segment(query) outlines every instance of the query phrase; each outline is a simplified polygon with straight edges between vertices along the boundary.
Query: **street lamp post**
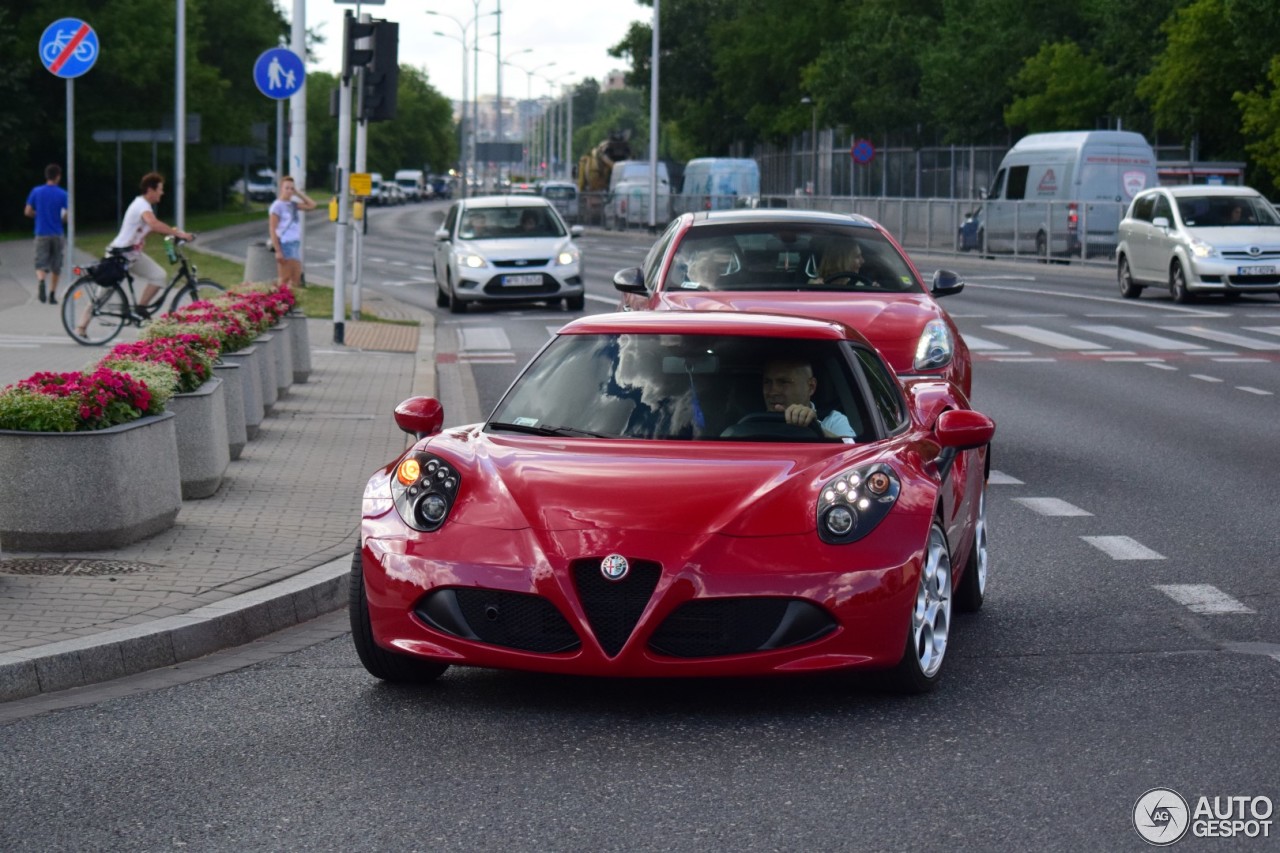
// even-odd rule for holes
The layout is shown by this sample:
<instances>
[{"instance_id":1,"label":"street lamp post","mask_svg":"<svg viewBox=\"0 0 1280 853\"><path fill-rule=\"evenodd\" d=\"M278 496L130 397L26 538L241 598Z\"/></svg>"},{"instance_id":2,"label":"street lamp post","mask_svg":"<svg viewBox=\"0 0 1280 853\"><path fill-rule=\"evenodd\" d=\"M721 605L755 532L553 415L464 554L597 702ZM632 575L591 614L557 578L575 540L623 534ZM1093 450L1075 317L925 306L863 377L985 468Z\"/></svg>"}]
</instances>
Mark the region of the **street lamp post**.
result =
<instances>
[{"instance_id":1,"label":"street lamp post","mask_svg":"<svg viewBox=\"0 0 1280 853\"><path fill-rule=\"evenodd\" d=\"M464 198L468 195L468 182L473 172L467 164L466 125L471 124L471 152L474 157L474 148L477 111L473 110L470 123L467 118L468 102L468 68L467 57L468 45L467 34L470 27L478 22L480 18L498 15L496 11L483 14L478 13L479 0L473 0L475 14L465 23L454 16L433 10L424 10L427 15L451 20L458 26L462 48L463 89L460 107L459 135L460 139L459 161L462 170L461 191ZM476 53L474 88L478 91L478 53ZM439 31L433 31L433 35L450 38L454 37ZM478 48L478 37L473 37L472 41ZM478 99L476 105L478 109Z\"/></svg>"},{"instance_id":2,"label":"street lamp post","mask_svg":"<svg viewBox=\"0 0 1280 853\"><path fill-rule=\"evenodd\" d=\"M816 101L807 95L802 98L800 103L811 106L812 119L811 142L812 149L811 162L811 179L812 185L811 196L816 197L818 193L818 152L816 106Z\"/></svg>"},{"instance_id":3,"label":"street lamp post","mask_svg":"<svg viewBox=\"0 0 1280 853\"><path fill-rule=\"evenodd\" d=\"M522 166L523 173L528 178L532 170L533 154L532 134L534 122L532 112L532 78L539 70L556 65L554 60L538 66L532 69L528 69L509 61L504 61L504 64L526 73L527 77L527 88L525 109L521 110L522 116L522 133L525 153Z\"/></svg>"},{"instance_id":4,"label":"street lamp post","mask_svg":"<svg viewBox=\"0 0 1280 853\"><path fill-rule=\"evenodd\" d=\"M555 122L553 112L550 121L546 122L548 163L547 170L548 178L552 177L552 171L554 164L555 149L561 142L556 130L558 126ZM567 77L575 76L576 72L572 71L566 71L552 78L541 75L537 75L549 84L550 94L553 99L549 109L554 110L557 102L555 98L555 88L558 82Z\"/></svg>"}]
</instances>

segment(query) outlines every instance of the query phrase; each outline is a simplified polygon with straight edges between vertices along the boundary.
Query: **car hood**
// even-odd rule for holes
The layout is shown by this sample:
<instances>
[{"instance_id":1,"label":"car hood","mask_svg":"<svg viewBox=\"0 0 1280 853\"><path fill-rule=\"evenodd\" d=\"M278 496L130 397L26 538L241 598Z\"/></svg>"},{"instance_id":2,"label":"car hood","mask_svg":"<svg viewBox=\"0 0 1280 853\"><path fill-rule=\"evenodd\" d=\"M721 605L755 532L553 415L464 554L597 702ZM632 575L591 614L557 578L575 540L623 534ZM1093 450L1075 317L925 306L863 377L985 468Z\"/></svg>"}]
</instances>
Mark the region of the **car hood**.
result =
<instances>
[{"instance_id":1,"label":"car hood","mask_svg":"<svg viewBox=\"0 0 1280 853\"><path fill-rule=\"evenodd\" d=\"M644 531L691 535L774 536L814 531L818 489L842 470L880 455L874 447L844 444L710 443L559 439L503 434L485 434L478 425L436 436L425 448L457 464L462 485L450 522L491 529Z\"/></svg>"},{"instance_id":2,"label":"car hood","mask_svg":"<svg viewBox=\"0 0 1280 853\"><path fill-rule=\"evenodd\" d=\"M1210 244L1216 248L1237 248L1246 249L1251 246L1274 248L1280 246L1280 226L1260 226L1241 226L1224 227L1189 227L1185 229L1188 234Z\"/></svg>"},{"instance_id":3,"label":"car hood","mask_svg":"<svg viewBox=\"0 0 1280 853\"><path fill-rule=\"evenodd\" d=\"M922 293L868 294L801 292L756 292L662 293L660 310L715 310L799 315L840 322L859 331L878 348L896 371L902 373L912 371L918 341L927 323L945 316L932 298Z\"/></svg>"},{"instance_id":4,"label":"car hood","mask_svg":"<svg viewBox=\"0 0 1280 853\"><path fill-rule=\"evenodd\" d=\"M476 253L491 261L496 261L545 258L553 258L570 244L571 239L566 236L554 238L509 238L474 241L461 241L457 244L461 250Z\"/></svg>"}]
</instances>

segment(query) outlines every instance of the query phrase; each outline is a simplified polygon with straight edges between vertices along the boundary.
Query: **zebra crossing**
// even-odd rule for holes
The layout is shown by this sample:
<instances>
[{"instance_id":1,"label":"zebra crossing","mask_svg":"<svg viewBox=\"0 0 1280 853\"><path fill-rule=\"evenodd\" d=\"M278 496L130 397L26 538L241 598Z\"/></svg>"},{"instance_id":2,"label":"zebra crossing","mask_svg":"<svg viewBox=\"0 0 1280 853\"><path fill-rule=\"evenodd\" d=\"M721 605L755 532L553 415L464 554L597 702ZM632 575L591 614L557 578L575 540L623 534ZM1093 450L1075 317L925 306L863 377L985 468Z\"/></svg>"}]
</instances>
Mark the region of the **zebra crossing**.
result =
<instances>
[{"instance_id":1,"label":"zebra crossing","mask_svg":"<svg viewBox=\"0 0 1280 853\"><path fill-rule=\"evenodd\" d=\"M1118 325L1085 323L1071 325L1068 332L1035 325L994 323L979 325L973 333L962 327L961 332L972 354L992 360L1036 355L1045 351L1077 354L1134 355L1140 354L1197 356L1217 360L1241 361L1243 353L1263 354L1280 352L1280 325L1252 325L1243 327L1240 332L1212 328L1201 324L1159 325L1154 332ZM1274 361L1274 357L1251 355L1243 357L1249 361ZM1039 347L1038 351L1024 348L1029 344Z\"/></svg>"}]
</instances>

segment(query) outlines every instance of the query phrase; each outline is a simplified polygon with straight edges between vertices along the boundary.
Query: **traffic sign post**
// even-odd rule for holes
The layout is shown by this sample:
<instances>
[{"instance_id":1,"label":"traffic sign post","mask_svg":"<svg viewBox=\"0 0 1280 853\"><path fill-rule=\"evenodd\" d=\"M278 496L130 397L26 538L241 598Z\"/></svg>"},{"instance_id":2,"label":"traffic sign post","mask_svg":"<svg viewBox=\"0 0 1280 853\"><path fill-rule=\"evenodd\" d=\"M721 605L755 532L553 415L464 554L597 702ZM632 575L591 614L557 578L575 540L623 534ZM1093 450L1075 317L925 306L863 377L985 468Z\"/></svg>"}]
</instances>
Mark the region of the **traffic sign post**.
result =
<instances>
[{"instance_id":1,"label":"traffic sign post","mask_svg":"<svg viewBox=\"0 0 1280 853\"><path fill-rule=\"evenodd\" d=\"M851 147L850 154L853 161L861 165L867 164L873 161L875 156L875 150L872 142L866 139L857 139Z\"/></svg>"},{"instance_id":2,"label":"traffic sign post","mask_svg":"<svg viewBox=\"0 0 1280 853\"><path fill-rule=\"evenodd\" d=\"M64 254L63 280L70 282L74 265L75 248L75 214L74 79L90 70L95 63L100 51L96 32L84 21L74 18L64 18L55 21L46 28L38 42L38 54L43 65L56 76L66 80L66 190L68 198L67 209L67 250Z\"/></svg>"},{"instance_id":3,"label":"traffic sign post","mask_svg":"<svg viewBox=\"0 0 1280 853\"><path fill-rule=\"evenodd\" d=\"M301 89L305 81L305 67L302 59L290 50L285 48L272 48L262 53L255 63L253 74L255 85L265 96L278 100L283 100L291 97Z\"/></svg>"}]
</instances>

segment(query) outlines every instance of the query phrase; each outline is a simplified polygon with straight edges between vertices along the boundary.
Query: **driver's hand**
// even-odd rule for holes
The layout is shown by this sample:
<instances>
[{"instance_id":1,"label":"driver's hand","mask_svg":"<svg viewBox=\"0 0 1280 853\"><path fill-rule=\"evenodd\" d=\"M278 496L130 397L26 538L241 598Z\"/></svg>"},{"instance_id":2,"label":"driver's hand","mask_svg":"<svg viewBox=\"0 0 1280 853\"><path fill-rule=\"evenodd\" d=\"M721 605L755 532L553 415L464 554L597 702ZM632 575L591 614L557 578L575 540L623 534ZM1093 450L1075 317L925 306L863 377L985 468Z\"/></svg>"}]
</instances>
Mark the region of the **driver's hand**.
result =
<instances>
[{"instance_id":1,"label":"driver's hand","mask_svg":"<svg viewBox=\"0 0 1280 853\"><path fill-rule=\"evenodd\" d=\"M783 411L785 423L807 428L816 418L816 411L811 407L799 404L790 404Z\"/></svg>"}]
</instances>

